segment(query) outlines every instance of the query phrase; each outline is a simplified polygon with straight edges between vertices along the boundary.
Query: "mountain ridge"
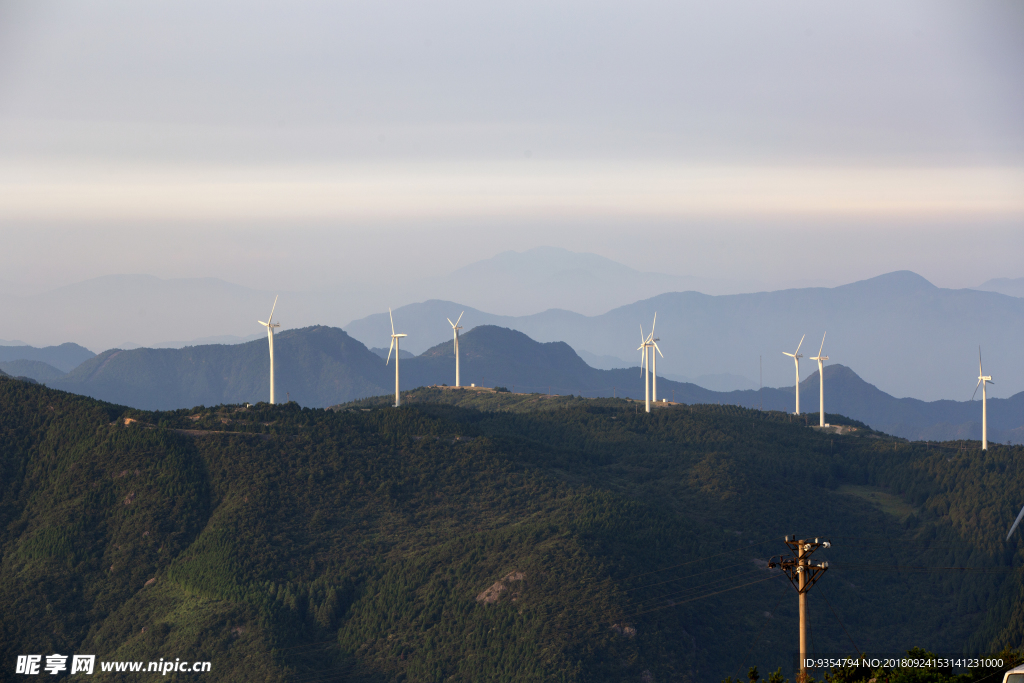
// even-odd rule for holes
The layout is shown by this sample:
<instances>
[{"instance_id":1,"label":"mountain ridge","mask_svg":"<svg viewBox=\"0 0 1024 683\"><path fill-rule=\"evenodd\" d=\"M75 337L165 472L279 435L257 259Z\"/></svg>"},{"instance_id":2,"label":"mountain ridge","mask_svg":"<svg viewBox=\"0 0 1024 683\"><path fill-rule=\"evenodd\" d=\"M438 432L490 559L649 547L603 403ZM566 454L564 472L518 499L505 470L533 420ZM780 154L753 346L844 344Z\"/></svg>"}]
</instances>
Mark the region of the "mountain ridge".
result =
<instances>
[{"instance_id":1,"label":"mountain ridge","mask_svg":"<svg viewBox=\"0 0 1024 683\"><path fill-rule=\"evenodd\" d=\"M263 339L236 345L214 345L169 349L110 350L92 358L67 375L47 382L49 386L117 403L148 409L173 409L204 405L252 403L268 399L269 361L266 343ZM615 396L644 400L643 378L638 366L609 370L592 369L566 342L540 342L519 331L484 324L464 332L460 338L462 385L504 386L513 391L578 395L593 398ZM393 393L394 371L382 357L337 328L315 326L275 334L276 390L278 403L293 400L308 407L325 407L356 399ZM866 381L848 367L835 363L825 366L826 412L843 414L883 432L910 439L980 439L980 405L953 401L928 402L893 397ZM717 403L792 412L795 404L794 388L778 387L720 392L658 376L657 399L690 404ZM413 358L401 359L401 389L455 383L453 342L448 340ZM989 434L992 441L1017 441L1023 432L1024 396L1023 392L1006 399L989 399ZM817 415L819 382L816 371L801 381L801 406L809 424Z\"/></svg>"},{"instance_id":2,"label":"mountain ridge","mask_svg":"<svg viewBox=\"0 0 1024 683\"><path fill-rule=\"evenodd\" d=\"M756 377L761 367L766 386L782 386L793 374L781 352L792 351L806 332L805 344L812 346L827 332L826 354L858 369L861 376L892 395L934 400L956 395L966 387L973 388L972 373L979 342L986 359L1004 397L1024 390L1024 360L1013 341L1024 337L1024 300L976 290L939 288L910 271L900 271L841 286L715 296L694 292L664 293L593 316L551 310L523 317L493 315L457 303L432 300L395 309L396 325L411 336L405 342L410 351L421 352L451 336L445 320L467 310L462 324L471 327L487 323L515 329L539 341L564 341L574 348L598 356L622 357L633 352L640 325L646 330L657 312L657 330L665 359L659 358L659 367L664 373L690 377L722 373ZM347 324L344 329L361 341L386 339L391 330L387 315L377 314ZM912 363L903 356L913 350ZM936 367L950 369L937 374Z\"/></svg>"}]
</instances>

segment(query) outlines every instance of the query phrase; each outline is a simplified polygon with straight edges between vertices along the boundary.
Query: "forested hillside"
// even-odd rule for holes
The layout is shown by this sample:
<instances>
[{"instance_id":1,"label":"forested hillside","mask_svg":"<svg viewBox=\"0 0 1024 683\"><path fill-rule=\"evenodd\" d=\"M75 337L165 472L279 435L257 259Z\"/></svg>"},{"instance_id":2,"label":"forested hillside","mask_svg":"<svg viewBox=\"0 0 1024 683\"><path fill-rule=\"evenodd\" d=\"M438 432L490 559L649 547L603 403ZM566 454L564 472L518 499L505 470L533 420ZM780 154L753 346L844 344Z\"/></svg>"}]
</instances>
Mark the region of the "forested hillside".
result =
<instances>
[{"instance_id":1,"label":"forested hillside","mask_svg":"<svg viewBox=\"0 0 1024 683\"><path fill-rule=\"evenodd\" d=\"M718 406L669 407L647 415L623 400L531 396L510 412L507 393L435 391L414 394L402 409L351 404L330 412L289 405L224 406L156 413L123 408L16 380L0 379L0 654L8 677L17 653L94 653L100 660L186 658L214 663L202 680L705 681L746 673L748 665L791 670L796 643L795 592L763 563L784 550L783 535L832 538L831 568L809 598L813 648L821 652L900 652L915 645L941 652L988 652L1024 640L1020 537L1003 542L1024 490L1023 449L995 446L987 453L908 444L872 435L863 427L844 436L819 434L782 413ZM454 404L469 395L476 408Z\"/></svg>"}]
</instances>

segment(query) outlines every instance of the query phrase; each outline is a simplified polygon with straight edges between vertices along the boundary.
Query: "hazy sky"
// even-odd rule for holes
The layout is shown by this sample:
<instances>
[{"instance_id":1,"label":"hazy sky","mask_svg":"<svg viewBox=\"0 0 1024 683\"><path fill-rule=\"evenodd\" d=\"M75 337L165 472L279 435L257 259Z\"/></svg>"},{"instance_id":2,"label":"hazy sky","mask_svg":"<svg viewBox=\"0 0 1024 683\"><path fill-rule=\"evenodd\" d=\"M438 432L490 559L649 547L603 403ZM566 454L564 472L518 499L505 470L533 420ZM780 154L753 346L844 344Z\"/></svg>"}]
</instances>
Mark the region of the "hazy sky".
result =
<instances>
[{"instance_id":1,"label":"hazy sky","mask_svg":"<svg viewBox=\"0 0 1024 683\"><path fill-rule=\"evenodd\" d=\"M299 288L448 271L501 251L551 245L601 254L642 270L778 282L841 283L906 267L942 286L974 286L992 277L1024 277L1024 6L1019 2L595 2L226 2L65 2L0 0L0 280L59 284L110 273L219 277L250 286Z\"/></svg>"}]
</instances>

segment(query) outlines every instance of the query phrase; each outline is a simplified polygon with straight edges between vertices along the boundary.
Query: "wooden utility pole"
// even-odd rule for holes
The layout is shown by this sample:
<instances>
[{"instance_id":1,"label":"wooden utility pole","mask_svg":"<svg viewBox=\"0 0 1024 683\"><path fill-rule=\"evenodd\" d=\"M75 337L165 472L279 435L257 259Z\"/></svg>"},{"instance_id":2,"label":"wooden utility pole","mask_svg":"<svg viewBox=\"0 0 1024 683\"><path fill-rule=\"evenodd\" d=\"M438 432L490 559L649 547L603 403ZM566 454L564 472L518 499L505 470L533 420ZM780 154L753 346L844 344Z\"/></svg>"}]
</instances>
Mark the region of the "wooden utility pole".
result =
<instances>
[{"instance_id":1,"label":"wooden utility pole","mask_svg":"<svg viewBox=\"0 0 1024 683\"><path fill-rule=\"evenodd\" d=\"M807 679L806 661L807 657L807 637L806 596L810 589L821 577L828 568L828 562L812 563L809 556L819 548L830 548L830 541L819 542L817 538L813 540L796 540L795 537L786 536L784 540L793 554L788 557L773 557L768 563L769 568L779 567L785 573L798 593L799 609L799 635L800 657L798 683L805 683Z\"/></svg>"}]
</instances>

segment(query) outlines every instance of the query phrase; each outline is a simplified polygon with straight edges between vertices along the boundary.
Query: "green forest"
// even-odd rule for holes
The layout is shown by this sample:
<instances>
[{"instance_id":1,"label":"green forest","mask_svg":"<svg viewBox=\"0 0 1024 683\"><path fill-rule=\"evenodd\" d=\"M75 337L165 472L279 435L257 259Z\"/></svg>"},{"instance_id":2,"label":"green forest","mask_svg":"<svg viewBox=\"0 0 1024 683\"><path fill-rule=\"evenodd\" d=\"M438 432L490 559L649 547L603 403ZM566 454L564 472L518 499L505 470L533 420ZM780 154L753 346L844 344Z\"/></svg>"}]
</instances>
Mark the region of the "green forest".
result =
<instances>
[{"instance_id":1,"label":"green forest","mask_svg":"<svg viewBox=\"0 0 1024 683\"><path fill-rule=\"evenodd\" d=\"M808 596L811 650L824 656L899 655L918 647L944 656L1003 652L1008 666L1024 641L1021 536L1003 540L1024 499L1024 447L907 443L832 414L828 421L855 427L844 435L821 433L791 415L718 405L665 405L648 414L635 401L427 388L406 393L398 410L387 396L323 409L259 403L146 413L12 379L0 380L0 680L12 680L18 654L85 653L103 660L209 660L209 674L170 674L168 680L241 681L651 681L792 680L797 652L797 595L785 577L766 563L786 551L783 536L830 539L832 547L815 556L831 566ZM869 681L997 680L997 672L814 670L816 680ZM138 680L138 674L105 673L103 680Z\"/></svg>"}]
</instances>

